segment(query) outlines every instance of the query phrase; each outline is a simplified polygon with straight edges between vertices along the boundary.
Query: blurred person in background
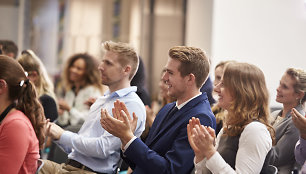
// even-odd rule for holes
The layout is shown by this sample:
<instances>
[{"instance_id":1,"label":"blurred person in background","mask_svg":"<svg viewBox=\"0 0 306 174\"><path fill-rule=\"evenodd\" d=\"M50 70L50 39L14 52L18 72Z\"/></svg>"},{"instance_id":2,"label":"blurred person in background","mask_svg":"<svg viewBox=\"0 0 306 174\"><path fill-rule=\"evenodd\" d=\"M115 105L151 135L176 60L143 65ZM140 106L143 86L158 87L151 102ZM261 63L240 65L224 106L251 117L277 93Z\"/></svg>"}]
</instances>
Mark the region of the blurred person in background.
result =
<instances>
[{"instance_id":1,"label":"blurred person in background","mask_svg":"<svg viewBox=\"0 0 306 174\"><path fill-rule=\"evenodd\" d=\"M3 54L15 59L16 59L16 58L18 54L18 48L17 46L13 41L9 40L0 40L0 46L1 54Z\"/></svg>"},{"instance_id":2,"label":"blurred person in background","mask_svg":"<svg viewBox=\"0 0 306 174\"><path fill-rule=\"evenodd\" d=\"M58 102L59 108L59 113L58 124L63 127L72 126L76 126L76 132L81 127L89 110L89 106L85 103L90 97L96 98L100 96L105 92L106 88L102 84L99 71L98 70L98 64L96 59L90 55L86 53L73 54L67 61L63 72L62 83L65 93L62 99L60 96Z\"/></svg>"},{"instance_id":3,"label":"blurred person in background","mask_svg":"<svg viewBox=\"0 0 306 174\"><path fill-rule=\"evenodd\" d=\"M48 119L52 122L56 120L58 116L56 100L56 97L54 91L54 87L53 83L50 78L45 67L42 62L32 50L24 50L21 54L17 59L17 60L28 74L28 77L33 84L35 85L38 96L41 103L44 109L44 113L47 119Z\"/></svg>"},{"instance_id":4,"label":"blurred person in background","mask_svg":"<svg viewBox=\"0 0 306 174\"><path fill-rule=\"evenodd\" d=\"M218 106L218 104L214 104L213 106L212 104L212 110L216 118L216 136L219 133L223 126L223 124L226 112L227 112L226 110ZM215 74L214 72L215 78L213 83L214 87L214 88L219 84L223 75L224 68L226 65L226 64L231 62L234 63L234 61L222 61L216 65L215 68ZM214 97L218 102L218 96L216 96ZM215 91L214 93L213 91L213 96L214 96Z\"/></svg>"},{"instance_id":5,"label":"blurred person in background","mask_svg":"<svg viewBox=\"0 0 306 174\"><path fill-rule=\"evenodd\" d=\"M145 67L143 61L141 57L139 57L139 66L135 75L131 81L131 86L137 86L137 90L136 94L140 97L144 104L150 106L151 104L151 99L145 86L146 78L145 71Z\"/></svg>"},{"instance_id":6,"label":"blurred person in background","mask_svg":"<svg viewBox=\"0 0 306 174\"><path fill-rule=\"evenodd\" d=\"M102 96L106 89L106 88L102 83L100 73L98 69L98 61L92 56L86 53L79 53L71 56L66 62L64 69L62 73L62 78L57 87L61 90L63 96L58 96L58 111L59 115L56 124L57 124L66 130L73 132L78 132L85 120L89 112L90 107L95 101L97 97ZM48 159L58 163L62 163L66 161L68 157L67 153L54 143L51 147Z\"/></svg>"}]
</instances>

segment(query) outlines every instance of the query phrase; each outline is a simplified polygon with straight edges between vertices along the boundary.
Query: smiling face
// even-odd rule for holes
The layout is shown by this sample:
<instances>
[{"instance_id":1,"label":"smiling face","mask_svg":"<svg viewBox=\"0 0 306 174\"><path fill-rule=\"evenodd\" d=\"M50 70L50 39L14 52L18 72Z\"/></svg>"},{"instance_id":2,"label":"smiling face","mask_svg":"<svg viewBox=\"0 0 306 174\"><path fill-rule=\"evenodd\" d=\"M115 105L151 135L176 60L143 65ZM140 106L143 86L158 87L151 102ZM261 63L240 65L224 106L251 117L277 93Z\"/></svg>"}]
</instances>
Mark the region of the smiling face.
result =
<instances>
[{"instance_id":1,"label":"smiling face","mask_svg":"<svg viewBox=\"0 0 306 174\"><path fill-rule=\"evenodd\" d=\"M295 80L291 78L288 74L284 74L281 79L280 82L278 89L277 87L277 92L276 101L283 104L284 105L290 105L297 106L299 101L299 94L294 90Z\"/></svg>"},{"instance_id":2,"label":"smiling face","mask_svg":"<svg viewBox=\"0 0 306 174\"><path fill-rule=\"evenodd\" d=\"M182 77L180 72L178 70L181 64L181 62L177 60L170 58L169 58L165 68L166 70L167 71L163 74L162 81L163 79L166 83L168 87L168 95L179 100L184 99L186 90L187 90L186 88L187 80L187 75L186 77Z\"/></svg>"},{"instance_id":3,"label":"smiling face","mask_svg":"<svg viewBox=\"0 0 306 174\"><path fill-rule=\"evenodd\" d=\"M73 82L74 83L80 83L80 82L84 81L84 76L86 67L86 63L85 62L82 58L79 58L73 62L69 69L69 80Z\"/></svg>"},{"instance_id":4,"label":"smiling face","mask_svg":"<svg viewBox=\"0 0 306 174\"><path fill-rule=\"evenodd\" d=\"M217 105L222 108L228 110L230 107L233 100L233 98L230 93L230 91L224 86L222 78L220 82L217 86L215 86L214 90L218 95L218 101Z\"/></svg>"},{"instance_id":5,"label":"smiling face","mask_svg":"<svg viewBox=\"0 0 306 174\"><path fill-rule=\"evenodd\" d=\"M109 86L110 89L118 85L123 80L124 76L124 69L119 62L118 58L118 54L115 53L111 51L107 51L102 60L101 64L99 65L99 69L101 73L102 83L105 85Z\"/></svg>"}]
</instances>

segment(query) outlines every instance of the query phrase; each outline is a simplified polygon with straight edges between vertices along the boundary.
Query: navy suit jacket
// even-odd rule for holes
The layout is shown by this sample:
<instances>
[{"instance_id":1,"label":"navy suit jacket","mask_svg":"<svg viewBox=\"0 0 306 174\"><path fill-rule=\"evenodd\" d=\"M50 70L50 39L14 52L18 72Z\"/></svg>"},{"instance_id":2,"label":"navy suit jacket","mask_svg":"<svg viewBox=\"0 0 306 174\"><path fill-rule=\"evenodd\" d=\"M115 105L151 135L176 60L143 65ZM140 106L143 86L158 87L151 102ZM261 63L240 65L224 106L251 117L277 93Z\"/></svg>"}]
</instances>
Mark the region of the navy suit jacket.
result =
<instances>
[{"instance_id":1,"label":"navy suit jacket","mask_svg":"<svg viewBox=\"0 0 306 174\"><path fill-rule=\"evenodd\" d=\"M193 165L194 153L188 142L187 127L190 118L195 117L199 118L201 123L206 126L209 126L215 129L216 125L215 117L212 112L210 106L206 93L203 93L189 102L173 115L161 129L160 124L168 113L174 107L175 103L170 103L163 107L157 115L145 143L144 143L138 138L131 143L124 153L123 158L130 166L133 170L133 174L162 174L166 173L181 174L186 174L191 172L194 166Z\"/></svg>"}]
</instances>

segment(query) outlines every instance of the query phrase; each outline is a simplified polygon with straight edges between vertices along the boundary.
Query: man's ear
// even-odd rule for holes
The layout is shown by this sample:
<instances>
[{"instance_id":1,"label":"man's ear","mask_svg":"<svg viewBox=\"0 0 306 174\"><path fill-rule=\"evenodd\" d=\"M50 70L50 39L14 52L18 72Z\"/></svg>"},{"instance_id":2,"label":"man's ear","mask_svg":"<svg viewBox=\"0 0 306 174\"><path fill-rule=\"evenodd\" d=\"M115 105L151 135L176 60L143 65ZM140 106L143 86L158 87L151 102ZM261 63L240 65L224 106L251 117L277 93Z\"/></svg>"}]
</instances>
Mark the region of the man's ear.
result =
<instances>
[{"instance_id":1,"label":"man's ear","mask_svg":"<svg viewBox=\"0 0 306 174\"><path fill-rule=\"evenodd\" d=\"M126 73L130 73L131 71L131 66L130 65L126 65L124 71Z\"/></svg>"},{"instance_id":2,"label":"man's ear","mask_svg":"<svg viewBox=\"0 0 306 174\"><path fill-rule=\"evenodd\" d=\"M191 73L187 76L189 77L189 81L195 82L195 75Z\"/></svg>"},{"instance_id":3,"label":"man's ear","mask_svg":"<svg viewBox=\"0 0 306 174\"><path fill-rule=\"evenodd\" d=\"M195 78L194 74L191 73L186 76L186 81L187 79L188 84L192 84L195 83Z\"/></svg>"}]
</instances>

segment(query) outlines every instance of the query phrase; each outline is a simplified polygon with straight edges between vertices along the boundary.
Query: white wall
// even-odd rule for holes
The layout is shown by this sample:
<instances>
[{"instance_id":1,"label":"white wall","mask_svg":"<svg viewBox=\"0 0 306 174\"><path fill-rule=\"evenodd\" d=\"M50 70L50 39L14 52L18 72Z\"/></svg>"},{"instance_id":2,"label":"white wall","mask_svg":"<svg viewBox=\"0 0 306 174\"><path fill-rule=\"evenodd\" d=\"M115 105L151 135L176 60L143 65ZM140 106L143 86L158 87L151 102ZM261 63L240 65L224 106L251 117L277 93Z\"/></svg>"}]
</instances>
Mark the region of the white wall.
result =
<instances>
[{"instance_id":1,"label":"white wall","mask_svg":"<svg viewBox=\"0 0 306 174\"><path fill-rule=\"evenodd\" d=\"M198 47L204 50L207 54L209 56L211 55L212 29L213 1L215 0L189 0L188 3L187 7L186 22L186 36L185 41L186 41L185 45Z\"/></svg>"},{"instance_id":2,"label":"white wall","mask_svg":"<svg viewBox=\"0 0 306 174\"><path fill-rule=\"evenodd\" d=\"M270 91L270 101L272 106L280 106L280 104L275 102L276 91L280 78L288 67L294 67L306 70L306 5L304 0L218 0L214 0L213 9L212 43L212 51L211 55L213 68L220 61L231 59L237 60L254 64L261 68L265 75L267 84ZM200 21L199 18L206 18L198 15L197 12L189 11L190 18L204 25L205 21ZM206 39L198 34L201 34L194 31L194 35L198 35L197 39ZM209 0L202 0L203 3ZM189 1L192 6L193 1Z\"/></svg>"}]
</instances>

